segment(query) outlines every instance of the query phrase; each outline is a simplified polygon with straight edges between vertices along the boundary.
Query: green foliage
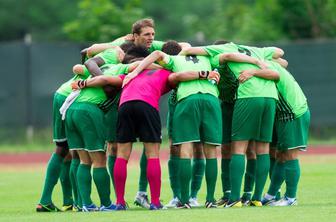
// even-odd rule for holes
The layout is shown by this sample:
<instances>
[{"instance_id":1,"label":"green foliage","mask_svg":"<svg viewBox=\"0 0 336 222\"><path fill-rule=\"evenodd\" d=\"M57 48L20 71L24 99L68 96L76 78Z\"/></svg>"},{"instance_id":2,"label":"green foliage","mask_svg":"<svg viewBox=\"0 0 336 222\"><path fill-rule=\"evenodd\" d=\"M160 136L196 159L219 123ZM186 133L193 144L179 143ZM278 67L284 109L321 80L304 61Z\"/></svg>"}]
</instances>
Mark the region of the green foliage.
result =
<instances>
[{"instance_id":1,"label":"green foliage","mask_svg":"<svg viewBox=\"0 0 336 222\"><path fill-rule=\"evenodd\" d=\"M70 19L74 10L78 0L74 0L70 1L66 0L49 1L41 0L22 0L18 1L8 0L0 0L0 41L22 39L26 33L31 33L34 40L62 40L66 38L61 30L64 22Z\"/></svg>"},{"instance_id":2,"label":"green foliage","mask_svg":"<svg viewBox=\"0 0 336 222\"><path fill-rule=\"evenodd\" d=\"M78 9L75 13L76 17L74 20L65 24L64 30L72 40L85 42L83 41L107 42L117 38L130 32L132 23L143 16L143 11L139 7L141 0L129 0L121 7L108 0L81 0L78 5Z\"/></svg>"}]
</instances>

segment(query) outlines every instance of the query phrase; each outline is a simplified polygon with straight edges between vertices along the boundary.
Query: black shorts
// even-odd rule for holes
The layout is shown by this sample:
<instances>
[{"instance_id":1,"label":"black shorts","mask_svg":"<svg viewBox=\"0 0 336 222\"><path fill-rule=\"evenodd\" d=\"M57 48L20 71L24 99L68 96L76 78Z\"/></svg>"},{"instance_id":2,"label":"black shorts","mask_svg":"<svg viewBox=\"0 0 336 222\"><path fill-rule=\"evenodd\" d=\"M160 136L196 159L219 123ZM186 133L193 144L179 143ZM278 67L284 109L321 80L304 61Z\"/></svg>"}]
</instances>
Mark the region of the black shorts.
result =
<instances>
[{"instance_id":1,"label":"black shorts","mask_svg":"<svg viewBox=\"0 0 336 222\"><path fill-rule=\"evenodd\" d=\"M139 138L140 142L144 142L161 143L161 125L159 113L155 108L148 104L142 101L137 100L131 101L125 103L120 106L118 112L117 135L117 142L121 143L132 142L136 142L136 138Z\"/></svg>"}]
</instances>

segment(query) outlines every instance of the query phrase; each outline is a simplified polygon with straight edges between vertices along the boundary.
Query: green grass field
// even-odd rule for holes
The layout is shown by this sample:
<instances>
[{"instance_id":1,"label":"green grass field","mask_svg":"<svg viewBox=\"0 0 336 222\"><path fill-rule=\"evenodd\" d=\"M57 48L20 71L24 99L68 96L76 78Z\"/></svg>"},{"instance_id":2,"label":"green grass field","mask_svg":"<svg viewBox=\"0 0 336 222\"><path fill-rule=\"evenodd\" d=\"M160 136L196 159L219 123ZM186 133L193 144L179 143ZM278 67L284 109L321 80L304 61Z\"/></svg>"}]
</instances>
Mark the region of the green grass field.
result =
<instances>
[{"instance_id":1,"label":"green grass field","mask_svg":"<svg viewBox=\"0 0 336 222\"><path fill-rule=\"evenodd\" d=\"M167 210L152 212L136 207L132 203L137 188L138 168L137 164L131 164L128 169L128 178L126 186L126 198L131 208L125 212L115 212L75 213L71 212L63 213L36 213L35 209L42 187L44 176L45 165L11 166L0 166L0 221L46 221L50 222L55 221L75 221L84 222L113 221L117 222L128 221L146 222L153 221L158 221L162 222L167 221L191 221L195 222L200 221L263 221L267 220L272 221L336 221L336 206L335 201L336 191L335 187L336 183L336 155L328 156L304 156L302 159L301 178L298 195L299 205L294 207L273 208L269 207L257 208L247 207L239 209L206 209L202 208L189 210ZM162 162L162 193L161 198L165 204L170 200L171 196L166 162ZM56 205L61 206L61 197L60 186L57 185L53 198ZM204 182L202 188L199 194L199 201L203 204L205 196L205 185ZM216 196L220 198L221 192L220 180L216 190ZM98 205L97 195L94 191L92 197Z\"/></svg>"}]
</instances>

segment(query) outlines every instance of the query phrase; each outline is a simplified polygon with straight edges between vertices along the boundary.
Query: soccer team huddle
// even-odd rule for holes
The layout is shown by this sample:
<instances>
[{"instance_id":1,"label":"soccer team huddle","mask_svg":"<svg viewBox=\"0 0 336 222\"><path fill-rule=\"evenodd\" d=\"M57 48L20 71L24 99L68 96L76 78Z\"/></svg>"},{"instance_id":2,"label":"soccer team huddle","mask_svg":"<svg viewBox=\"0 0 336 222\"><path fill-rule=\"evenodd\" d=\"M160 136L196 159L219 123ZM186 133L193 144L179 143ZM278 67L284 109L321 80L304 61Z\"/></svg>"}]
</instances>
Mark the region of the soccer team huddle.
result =
<instances>
[{"instance_id":1,"label":"soccer team huddle","mask_svg":"<svg viewBox=\"0 0 336 222\"><path fill-rule=\"evenodd\" d=\"M306 97L292 75L286 69L288 62L282 58L284 51L276 47L252 47L222 40L217 41L211 45L192 47L189 43L170 40L165 42L155 40L154 23L152 19L142 19L135 22L132 27L132 33L108 43L95 44L81 51L83 64L76 64L73 68L74 76L62 85L55 93L53 103L53 135L56 148L49 161L43 191L39 203L36 208L36 212L75 211L105 211L126 210L125 189L127 174L127 165L132 149L132 144L138 140L143 143L143 153L140 160L140 170L139 187L134 201L136 205L152 210L159 210L168 208L189 209L195 207L217 208L222 205L226 208L248 206L289 206L297 204L296 196L300 175L299 152L306 149L310 119L310 115ZM168 168L172 200L164 205L160 200L161 182L161 167L159 158L161 138L161 127L159 105L160 97L169 92L167 124L170 146L170 157L168 161ZM52 202L52 191L60 178L63 194L63 208L57 208ZM217 148L221 148L221 160L220 164L222 197L214 197L218 172ZM204 176L206 184L206 197L204 206L198 202L197 196ZM95 185L101 205L92 202L91 195L92 179ZM111 186L115 189L116 202L111 200ZM280 193L281 184L285 184L285 193ZM271 184L264 190L268 176ZM147 193L149 183L150 201Z\"/></svg>"}]
</instances>

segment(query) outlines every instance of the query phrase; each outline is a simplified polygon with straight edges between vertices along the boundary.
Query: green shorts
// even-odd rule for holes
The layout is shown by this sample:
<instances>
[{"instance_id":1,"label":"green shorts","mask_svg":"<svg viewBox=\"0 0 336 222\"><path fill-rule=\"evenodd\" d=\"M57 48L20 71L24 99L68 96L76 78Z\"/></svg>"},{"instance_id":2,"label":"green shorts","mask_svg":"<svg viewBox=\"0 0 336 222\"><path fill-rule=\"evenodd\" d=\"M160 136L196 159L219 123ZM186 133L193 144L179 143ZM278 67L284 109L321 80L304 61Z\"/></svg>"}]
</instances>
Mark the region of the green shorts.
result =
<instances>
[{"instance_id":1,"label":"green shorts","mask_svg":"<svg viewBox=\"0 0 336 222\"><path fill-rule=\"evenodd\" d=\"M168 101L168 107L167 120L167 124L168 138L172 138L172 134L173 126L172 128L173 122L173 117L177 102L176 94L176 90L173 90L169 96Z\"/></svg>"},{"instance_id":2,"label":"green shorts","mask_svg":"<svg viewBox=\"0 0 336 222\"><path fill-rule=\"evenodd\" d=\"M54 94L53 105L53 141L56 142L63 142L67 140L66 134L65 131L65 123L62 119L62 115L61 115L59 110L63 104L66 98L67 97L58 93L56 93Z\"/></svg>"},{"instance_id":3,"label":"green shorts","mask_svg":"<svg viewBox=\"0 0 336 222\"><path fill-rule=\"evenodd\" d=\"M237 141L250 140L262 142L271 142L276 108L276 100L272 98L258 97L253 98L249 98L237 99L234 106L232 125L232 133L231 137L232 141Z\"/></svg>"},{"instance_id":4,"label":"green shorts","mask_svg":"<svg viewBox=\"0 0 336 222\"><path fill-rule=\"evenodd\" d=\"M222 140L222 144L229 144L231 141L231 134L232 120L234 105L234 103L223 102L221 103L222 115L222 130L223 136Z\"/></svg>"},{"instance_id":5,"label":"green shorts","mask_svg":"<svg viewBox=\"0 0 336 222\"><path fill-rule=\"evenodd\" d=\"M173 129L172 137L174 145L191 142L201 142L216 145L220 145L222 141L222 123L220 103L218 98L212 95L208 94L202 94L200 93L191 95L183 99L177 103L173 118Z\"/></svg>"},{"instance_id":6,"label":"green shorts","mask_svg":"<svg viewBox=\"0 0 336 222\"><path fill-rule=\"evenodd\" d=\"M71 105L67 111L65 120L66 126L66 133L68 136L68 140L69 148L73 150L83 149L89 152L101 151L105 151L104 146L106 138L106 131L104 123L104 114L102 110L98 108L95 104L89 103L80 102L76 102Z\"/></svg>"},{"instance_id":7,"label":"green shorts","mask_svg":"<svg viewBox=\"0 0 336 222\"><path fill-rule=\"evenodd\" d=\"M306 149L308 137L310 121L310 113L308 109L303 115L291 121L276 121L275 123L277 135L277 150L282 151L299 148L299 149L304 150Z\"/></svg>"},{"instance_id":8,"label":"green shorts","mask_svg":"<svg viewBox=\"0 0 336 222\"><path fill-rule=\"evenodd\" d=\"M118 108L117 106L113 106L105 115L105 123L107 132L106 137L106 141L111 142L116 142L116 132L118 116Z\"/></svg>"}]
</instances>

